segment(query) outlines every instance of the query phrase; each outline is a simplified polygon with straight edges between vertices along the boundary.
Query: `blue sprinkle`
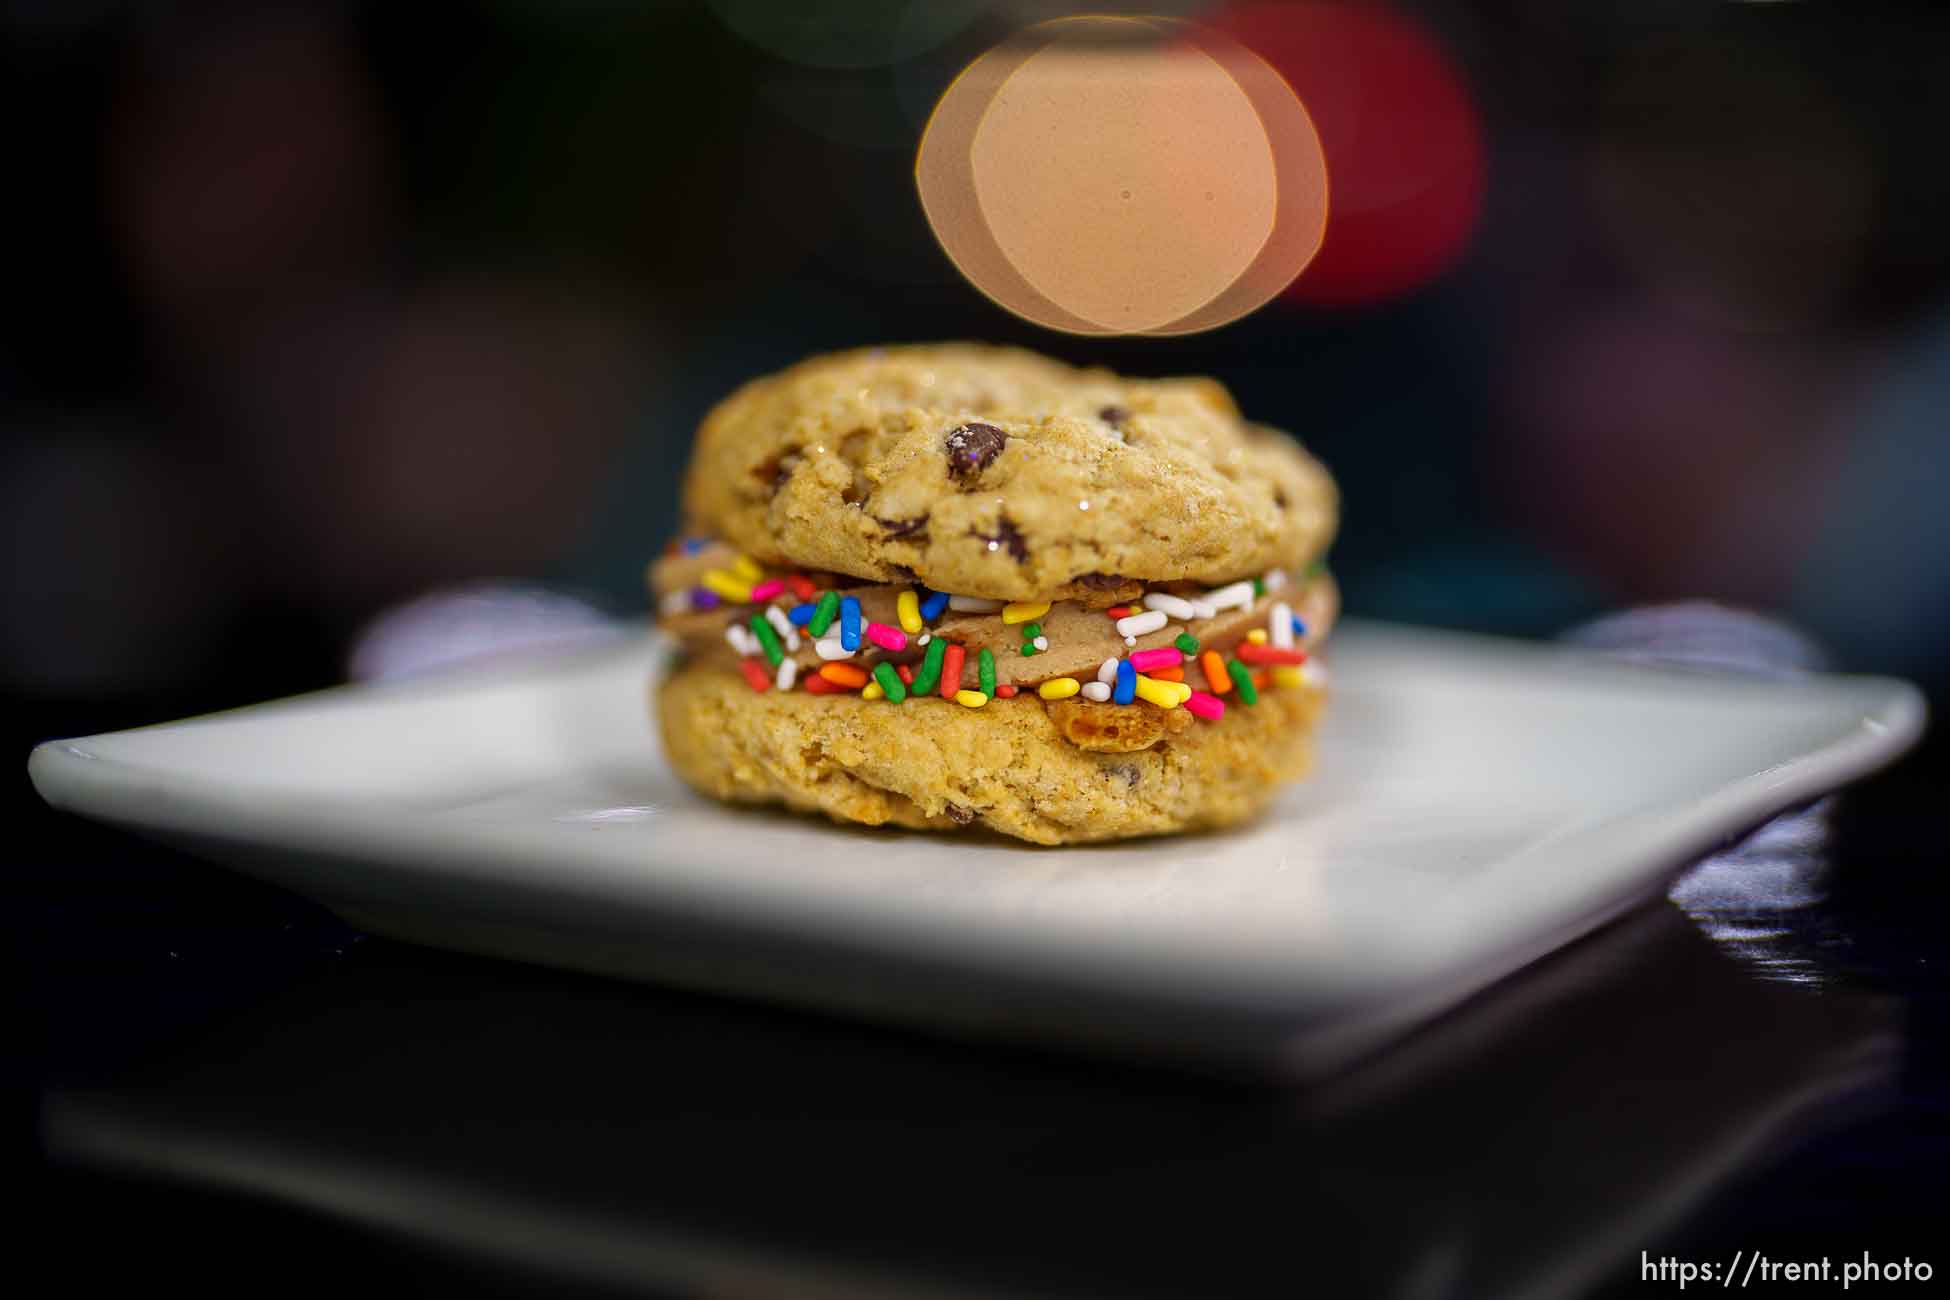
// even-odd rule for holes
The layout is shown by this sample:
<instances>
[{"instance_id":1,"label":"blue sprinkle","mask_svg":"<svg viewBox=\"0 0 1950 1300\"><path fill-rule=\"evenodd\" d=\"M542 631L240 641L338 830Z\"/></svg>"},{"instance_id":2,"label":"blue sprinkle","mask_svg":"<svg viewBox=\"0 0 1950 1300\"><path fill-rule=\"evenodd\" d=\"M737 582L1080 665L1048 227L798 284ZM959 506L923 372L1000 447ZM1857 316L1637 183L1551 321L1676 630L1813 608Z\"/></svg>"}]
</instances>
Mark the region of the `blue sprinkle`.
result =
<instances>
[{"instance_id":1,"label":"blue sprinkle","mask_svg":"<svg viewBox=\"0 0 1950 1300\"><path fill-rule=\"evenodd\" d=\"M682 549L685 555L694 555L700 552L709 545L709 538L683 538Z\"/></svg>"},{"instance_id":2,"label":"blue sprinkle","mask_svg":"<svg viewBox=\"0 0 1950 1300\"><path fill-rule=\"evenodd\" d=\"M1292 630L1296 636L1305 637L1308 633L1307 624L1298 616L1294 614L1291 618Z\"/></svg>"},{"instance_id":3,"label":"blue sprinkle","mask_svg":"<svg viewBox=\"0 0 1950 1300\"><path fill-rule=\"evenodd\" d=\"M858 650L861 639L861 608L857 598L843 597L841 601L840 614L841 629L840 634L842 648L848 651Z\"/></svg>"},{"instance_id":4,"label":"blue sprinkle","mask_svg":"<svg viewBox=\"0 0 1950 1300\"><path fill-rule=\"evenodd\" d=\"M1135 671L1129 659L1123 659L1118 662L1116 673L1116 681L1113 692L1113 701L1120 705L1132 703L1135 697Z\"/></svg>"},{"instance_id":5,"label":"blue sprinkle","mask_svg":"<svg viewBox=\"0 0 1950 1300\"><path fill-rule=\"evenodd\" d=\"M926 622L932 622L940 618L947 607L949 600L948 593L930 591L920 603L919 610L921 618Z\"/></svg>"},{"instance_id":6,"label":"blue sprinkle","mask_svg":"<svg viewBox=\"0 0 1950 1300\"><path fill-rule=\"evenodd\" d=\"M788 613L788 618L794 625L803 627L809 624L817 608L815 603L802 603L791 609Z\"/></svg>"}]
</instances>

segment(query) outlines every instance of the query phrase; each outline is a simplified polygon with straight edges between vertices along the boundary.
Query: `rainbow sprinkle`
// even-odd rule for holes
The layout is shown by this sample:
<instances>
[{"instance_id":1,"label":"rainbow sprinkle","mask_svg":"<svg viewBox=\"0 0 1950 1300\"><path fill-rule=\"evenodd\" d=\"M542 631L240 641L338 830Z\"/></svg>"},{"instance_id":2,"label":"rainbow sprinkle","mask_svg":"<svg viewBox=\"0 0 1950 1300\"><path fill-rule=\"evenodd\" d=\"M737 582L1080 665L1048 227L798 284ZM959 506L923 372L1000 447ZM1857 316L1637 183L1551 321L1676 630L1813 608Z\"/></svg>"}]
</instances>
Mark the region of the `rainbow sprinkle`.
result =
<instances>
[{"instance_id":1,"label":"rainbow sprinkle","mask_svg":"<svg viewBox=\"0 0 1950 1300\"><path fill-rule=\"evenodd\" d=\"M874 678L888 699L895 703L902 703L907 698L907 689L891 664L883 662L875 666L873 673Z\"/></svg>"},{"instance_id":2,"label":"rainbow sprinkle","mask_svg":"<svg viewBox=\"0 0 1950 1300\"><path fill-rule=\"evenodd\" d=\"M913 684L916 695L932 693L938 685L942 671L946 644L945 640L935 639L928 645L920 671L916 674Z\"/></svg>"},{"instance_id":3,"label":"rainbow sprinkle","mask_svg":"<svg viewBox=\"0 0 1950 1300\"><path fill-rule=\"evenodd\" d=\"M772 667L776 667L784 657L784 651L777 633L766 618L754 614L747 622L756 637L766 659Z\"/></svg>"},{"instance_id":4,"label":"rainbow sprinkle","mask_svg":"<svg viewBox=\"0 0 1950 1300\"><path fill-rule=\"evenodd\" d=\"M808 630L815 637L823 637L840 610L841 602L837 593L829 590L821 595L808 624Z\"/></svg>"}]
</instances>

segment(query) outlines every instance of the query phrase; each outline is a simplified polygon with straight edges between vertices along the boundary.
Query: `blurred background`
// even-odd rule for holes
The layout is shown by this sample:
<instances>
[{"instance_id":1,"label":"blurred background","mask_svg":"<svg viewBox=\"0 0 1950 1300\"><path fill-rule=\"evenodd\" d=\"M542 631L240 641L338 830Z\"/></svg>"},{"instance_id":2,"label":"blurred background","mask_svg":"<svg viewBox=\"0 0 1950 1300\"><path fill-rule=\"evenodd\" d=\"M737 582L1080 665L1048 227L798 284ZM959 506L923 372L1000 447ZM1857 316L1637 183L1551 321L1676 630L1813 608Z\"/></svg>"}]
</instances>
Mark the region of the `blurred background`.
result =
<instances>
[{"instance_id":1,"label":"blurred background","mask_svg":"<svg viewBox=\"0 0 1950 1300\"><path fill-rule=\"evenodd\" d=\"M1788 615L1846 666L1944 680L1950 600L1949 174L1940 162L1950 111L1950 13L1935 5L1539 0L1153 5L1230 30L1287 74L1328 141L1336 207L1324 253L1288 293L1245 321L1195 337L1106 340L1051 334L1010 317L963 281L933 239L914 192L912 157L930 107L961 66L1014 29L1070 7L1005 0L490 3L471 6L56 4L18 0L3 7L16 231L0 351L5 549L0 680L30 741L237 703L341 680L361 628L398 603L470 579L535 579L615 614L642 612L641 566L674 528L677 478L695 421L736 382L822 349L901 339L996 338L1141 373L1218 374L1253 416L1294 431L1333 467L1348 503L1334 562L1356 614L1537 636L1619 606L1701 596Z\"/></svg>"}]
</instances>

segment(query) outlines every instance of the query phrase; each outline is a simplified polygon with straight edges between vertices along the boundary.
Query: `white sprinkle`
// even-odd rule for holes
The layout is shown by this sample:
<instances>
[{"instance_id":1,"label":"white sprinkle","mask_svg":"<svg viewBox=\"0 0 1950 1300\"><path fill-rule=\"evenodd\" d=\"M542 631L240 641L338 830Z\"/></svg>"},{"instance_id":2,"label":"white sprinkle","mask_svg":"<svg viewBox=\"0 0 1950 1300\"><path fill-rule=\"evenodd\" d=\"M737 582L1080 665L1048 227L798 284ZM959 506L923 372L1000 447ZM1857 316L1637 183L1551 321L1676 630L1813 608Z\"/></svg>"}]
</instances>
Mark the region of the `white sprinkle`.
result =
<instances>
[{"instance_id":1,"label":"white sprinkle","mask_svg":"<svg viewBox=\"0 0 1950 1300\"><path fill-rule=\"evenodd\" d=\"M1160 592L1151 592L1143 596L1143 604L1147 609L1164 613L1170 618L1181 621L1189 621L1195 616L1195 610L1191 603L1179 597Z\"/></svg>"},{"instance_id":2,"label":"white sprinkle","mask_svg":"<svg viewBox=\"0 0 1950 1300\"><path fill-rule=\"evenodd\" d=\"M969 596L951 595L949 599L949 608L954 611L969 613L993 613L1001 610L1005 602L998 600Z\"/></svg>"},{"instance_id":3,"label":"white sprinkle","mask_svg":"<svg viewBox=\"0 0 1950 1300\"><path fill-rule=\"evenodd\" d=\"M660 612L667 616L681 615L691 610L689 590L678 590L666 594L659 603Z\"/></svg>"},{"instance_id":4,"label":"white sprinkle","mask_svg":"<svg viewBox=\"0 0 1950 1300\"><path fill-rule=\"evenodd\" d=\"M1090 508L1090 502L1087 500L1078 500L1078 507L1080 511L1088 511Z\"/></svg>"},{"instance_id":5,"label":"white sprinkle","mask_svg":"<svg viewBox=\"0 0 1950 1300\"><path fill-rule=\"evenodd\" d=\"M754 634L745 626L739 623L733 623L726 626L725 636L728 642L736 652L742 656L751 656L760 653L760 648Z\"/></svg>"},{"instance_id":6,"label":"white sprinkle","mask_svg":"<svg viewBox=\"0 0 1950 1300\"><path fill-rule=\"evenodd\" d=\"M1136 647L1137 638L1133 636L1127 636L1123 638L1127 647Z\"/></svg>"},{"instance_id":7,"label":"white sprinkle","mask_svg":"<svg viewBox=\"0 0 1950 1300\"><path fill-rule=\"evenodd\" d=\"M930 632L924 631L918 635L917 645L924 646L930 643L932 638Z\"/></svg>"},{"instance_id":8,"label":"white sprinkle","mask_svg":"<svg viewBox=\"0 0 1950 1300\"><path fill-rule=\"evenodd\" d=\"M839 637L835 635L816 640L814 644L815 651L821 659L831 661L849 659L853 657L855 652L846 650Z\"/></svg>"},{"instance_id":9,"label":"white sprinkle","mask_svg":"<svg viewBox=\"0 0 1950 1300\"><path fill-rule=\"evenodd\" d=\"M1130 615L1117 620L1115 626L1118 633L1127 639L1127 643L1133 638L1149 634L1165 627L1168 620L1164 611L1154 609L1143 613Z\"/></svg>"},{"instance_id":10,"label":"white sprinkle","mask_svg":"<svg viewBox=\"0 0 1950 1300\"><path fill-rule=\"evenodd\" d=\"M1276 591L1285 587L1289 580L1284 570L1276 568L1268 572L1264 578L1264 585L1267 591Z\"/></svg>"},{"instance_id":11,"label":"white sprinkle","mask_svg":"<svg viewBox=\"0 0 1950 1300\"><path fill-rule=\"evenodd\" d=\"M1223 609L1248 606L1254 601L1254 591L1252 583L1248 580L1242 580L1206 593L1206 600L1217 609Z\"/></svg>"},{"instance_id":12,"label":"white sprinkle","mask_svg":"<svg viewBox=\"0 0 1950 1300\"><path fill-rule=\"evenodd\" d=\"M767 619L778 632L788 651L796 652L800 647L800 637L797 629L791 622L785 611L779 605L767 606L766 615Z\"/></svg>"},{"instance_id":13,"label":"white sprinkle","mask_svg":"<svg viewBox=\"0 0 1950 1300\"><path fill-rule=\"evenodd\" d=\"M1083 685L1081 692L1086 698L1098 702L1107 702L1112 696L1112 686L1100 681L1093 681Z\"/></svg>"},{"instance_id":14,"label":"white sprinkle","mask_svg":"<svg viewBox=\"0 0 1950 1300\"><path fill-rule=\"evenodd\" d=\"M1269 614L1269 634L1272 645L1278 648L1291 648L1294 643L1291 608L1286 602L1275 602L1271 607Z\"/></svg>"},{"instance_id":15,"label":"white sprinkle","mask_svg":"<svg viewBox=\"0 0 1950 1300\"><path fill-rule=\"evenodd\" d=\"M1097 681L1108 684L1114 683L1117 673L1117 666L1120 661L1119 657L1111 657L1103 661L1097 673Z\"/></svg>"},{"instance_id":16,"label":"white sprinkle","mask_svg":"<svg viewBox=\"0 0 1950 1300\"><path fill-rule=\"evenodd\" d=\"M1193 599L1187 602L1192 606L1195 618L1202 620L1209 620L1216 617L1218 611L1216 606L1205 600L1199 599Z\"/></svg>"},{"instance_id":17,"label":"white sprinkle","mask_svg":"<svg viewBox=\"0 0 1950 1300\"><path fill-rule=\"evenodd\" d=\"M1033 639L1032 643L1039 652L1047 652L1049 648L1049 642L1047 636L1039 636Z\"/></svg>"},{"instance_id":18,"label":"white sprinkle","mask_svg":"<svg viewBox=\"0 0 1950 1300\"><path fill-rule=\"evenodd\" d=\"M1310 657L1301 667L1304 681L1307 685L1318 688L1325 688L1330 680L1327 668L1318 658Z\"/></svg>"},{"instance_id":19,"label":"white sprinkle","mask_svg":"<svg viewBox=\"0 0 1950 1300\"><path fill-rule=\"evenodd\" d=\"M777 689L781 691L790 691L796 682L798 667L797 663L793 658L789 657L782 659L778 667L775 683Z\"/></svg>"}]
</instances>

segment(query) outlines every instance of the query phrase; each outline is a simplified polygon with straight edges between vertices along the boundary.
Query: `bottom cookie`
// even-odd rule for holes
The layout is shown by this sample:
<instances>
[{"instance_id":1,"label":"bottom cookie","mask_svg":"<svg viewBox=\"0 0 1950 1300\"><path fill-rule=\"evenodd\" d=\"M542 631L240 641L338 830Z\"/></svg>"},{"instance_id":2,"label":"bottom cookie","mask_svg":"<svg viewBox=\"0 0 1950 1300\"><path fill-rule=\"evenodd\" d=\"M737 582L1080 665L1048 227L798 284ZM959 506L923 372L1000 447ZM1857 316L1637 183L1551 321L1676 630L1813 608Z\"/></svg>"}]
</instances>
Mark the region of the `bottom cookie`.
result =
<instances>
[{"instance_id":1,"label":"bottom cookie","mask_svg":"<svg viewBox=\"0 0 1950 1300\"><path fill-rule=\"evenodd\" d=\"M665 750L681 776L701 793L739 803L776 803L850 822L942 830L978 825L1037 844L1072 844L1217 827L1243 820L1269 803L1279 784L1302 775L1311 763L1311 732L1325 696L1315 687L1263 691L1255 707L1231 706L1222 718L1176 730L1145 749L1126 752L1085 751L1065 739L1042 700L1024 696L975 709L931 696L894 704L852 696L754 691L739 674L688 665L677 669L655 692Z\"/></svg>"}]
</instances>

